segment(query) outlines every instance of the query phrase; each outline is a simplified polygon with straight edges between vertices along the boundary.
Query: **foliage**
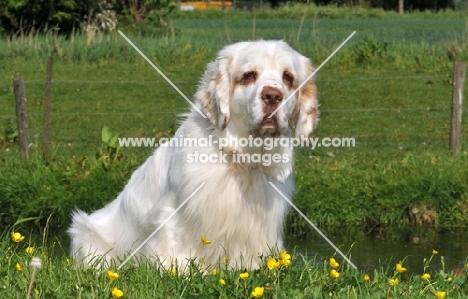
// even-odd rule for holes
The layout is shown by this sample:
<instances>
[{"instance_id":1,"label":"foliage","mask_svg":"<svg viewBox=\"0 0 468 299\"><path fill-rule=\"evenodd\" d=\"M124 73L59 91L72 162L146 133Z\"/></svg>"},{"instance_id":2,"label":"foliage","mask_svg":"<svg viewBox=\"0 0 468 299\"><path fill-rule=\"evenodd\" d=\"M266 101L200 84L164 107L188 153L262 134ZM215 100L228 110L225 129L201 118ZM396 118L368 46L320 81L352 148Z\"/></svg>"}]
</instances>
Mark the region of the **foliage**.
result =
<instances>
[{"instance_id":1,"label":"foliage","mask_svg":"<svg viewBox=\"0 0 468 299\"><path fill-rule=\"evenodd\" d=\"M167 3L162 3L163 7L157 10L152 10L148 13L144 19L139 21L132 24L132 30L138 32L141 36L148 37L166 37L174 36L180 33L180 30L174 27L171 21L167 19L174 13L177 7L173 1L167 1Z\"/></svg>"},{"instance_id":2,"label":"foliage","mask_svg":"<svg viewBox=\"0 0 468 299\"><path fill-rule=\"evenodd\" d=\"M126 1L110 0L71 0L49 1L43 0L39 1L29 0L14 1L10 0L0 0L0 29L11 35L26 35L32 32L39 31L47 32L48 29L54 27L60 28L60 33L68 35L81 26L86 33L92 26L101 29L114 28L119 19L123 19L130 18L133 22L142 20L152 12L160 17L167 16L175 9L176 6L173 0L130 0Z\"/></svg>"},{"instance_id":3,"label":"foliage","mask_svg":"<svg viewBox=\"0 0 468 299\"><path fill-rule=\"evenodd\" d=\"M0 207L2 212L0 216L0 226L4 226L8 223L14 223L18 218L33 217L38 217L35 226L44 227L49 216L53 215L49 226L54 229L67 227L70 219L70 212L78 206L86 210L99 208L117 194L118 190L123 188L124 182L128 179L126 175L130 169L134 167L131 163L113 163L112 172L107 171L103 165L104 161L99 161L87 156L73 157L68 160L55 160L51 163L44 161L37 157L32 157L30 161L0 160L1 169L0 176Z\"/></svg>"},{"instance_id":4,"label":"foliage","mask_svg":"<svg viewBox=\"0 0 468 299\"><path fill-rule=\"evenodd\" d=\"M120 159L123 159L122 151L122 147L120 145L118 141L119 134L110 132L109 128L105 125L102 129L102 145L97 154L97 159L101 161L102 164L105 169L110 169L113 163Z\"/></svg>"},{"instance_id":5,"label":"foliage","mask_svg":"<svg viewBox=\"0 0 468 299\"><path fill-rule=\"evenodd\" d=\"M74 0L44 1L24 0L18 1L4 0L0 0L0 23L7 33L12 34L26 34L37 29L42 29L58 25L64 32L68 32L79 23L83 16L91 10L96 8L101 0Z\"/></svg>"},{"instance_id":6,"label":"foliage","mask_svg":"<svg viewBox=\"0 0 468 299\"><path fill-rule=\"evenodd\" d=\"M5 119L3 130L3 134L2 138L4 142L16 142L18 139L18 130L17 125L13 119L14 118L9 118Z\"/></svg>"}]
</instances>

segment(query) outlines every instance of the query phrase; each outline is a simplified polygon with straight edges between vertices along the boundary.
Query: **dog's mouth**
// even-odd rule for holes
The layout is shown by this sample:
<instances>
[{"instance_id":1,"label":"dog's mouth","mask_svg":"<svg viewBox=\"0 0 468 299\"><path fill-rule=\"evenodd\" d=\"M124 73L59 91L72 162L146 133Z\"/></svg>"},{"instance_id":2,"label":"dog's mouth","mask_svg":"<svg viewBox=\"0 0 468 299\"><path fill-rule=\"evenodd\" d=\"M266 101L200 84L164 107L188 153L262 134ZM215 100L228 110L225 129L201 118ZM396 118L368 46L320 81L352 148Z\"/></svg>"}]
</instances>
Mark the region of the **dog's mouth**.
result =
<instances>
[{"instance_id":1,"label":"dog's mouth","mask_svg":"<svg viewBox=\"0 0 468 299\"><path fill-rule=\"evenodd\" d=\"M278 136L280 132L279 131L278 122L276 116L276 115L271 116L271 113L267 113L263 118L263 119L259 127L260 129L260 135L263 136L277 137Z\"/></svg>"}]
</instances>

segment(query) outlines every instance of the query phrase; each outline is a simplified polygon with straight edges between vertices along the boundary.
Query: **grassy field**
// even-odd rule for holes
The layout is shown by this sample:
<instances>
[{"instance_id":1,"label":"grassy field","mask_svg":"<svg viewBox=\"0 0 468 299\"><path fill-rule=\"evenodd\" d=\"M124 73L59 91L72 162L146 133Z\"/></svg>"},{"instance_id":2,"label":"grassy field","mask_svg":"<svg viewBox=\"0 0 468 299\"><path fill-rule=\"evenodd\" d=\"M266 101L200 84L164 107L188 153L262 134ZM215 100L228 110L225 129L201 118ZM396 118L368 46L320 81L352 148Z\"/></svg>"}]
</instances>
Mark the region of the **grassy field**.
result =
<instances>
[{"instance_id":1,"label":"grassy field","mask_svg":"<svg viewBox=\"0 0 468 299\"><path fill-rule=\"evenodd\" d=\"M154 149L148 148L124 148L120 157L108 158L109 150L101 139L102 126L107 126L122 137L165 137L174 134L180 120L178 116L190 107L117 33L95 36L92 40L78 33L67 39L59 36L57 40L64 56L54 58L52 105L51 155L43 160L40 152L46 57L53 51L52 36L33 36L0 41L0 226L5 232L0 241L0 298L22 298L32 273L26 268L31 256L23 251L30 244L43 259L44 267L37 275L35 298L108 298L113 287L121 288L129 298L190 297L201 294L208 298L248 298L256 286L265 286L265 298L323 298L396 298L405 295L409 298L433 298L437 290L447 291L451 298L462 298L466 290L465 275L455 276L447 269L434 273L429 281L421 280L422 272L413 275L396 273L393 265L384 266L370 274L371 280L364 283L362 272L351 270L342 261L338 280L329 277L330 268L327 262L304 259L295 253L291 267L273 271L265 269L251 273L247 281L238 280L239 272L219 270L217 275L205 275L195 270L189 275L161 273L148 263L141 267L125 266L116 282L110 282L103 271L84 270L66 263L66 244L40 240L45 226L55 234L68 226L70 211L79 208L90 211L102 206L117 195L133 172ZM463 15L451 12L436 14L420 13L401 16L380 11L321 9L317 10L285 8L275 12L229 13L210 12L193 14L182 13L172 20L165 20L175 29L162 38L148 37L129 27L120 28L190 98L196 89L204 67L224 45L240 40L259 39L283 39L318 65L355 29L358 34L316 75L322 114L315 137L355 137L355 148L298 149L295 171L297 190L294 199L296 204L314 223L324 226L360 226L365 232L392 226L468 227L468 160L465 116L463 121L462 148L459 156L453 156L448 147L451 102L453 61L468 59L468 29ZM12 76L20 72L26 79L31 150L31 155L28 161L19 160L17 146L14 142L15 125ZM311 230L296 214L290 212L286 235L301 235ZM25 233L27 242L12 245L10 235L12 229ZM387 284L390 278L400 278L400 283L393 288ZM16 221L28 217L38 218L12 227ZM436 254L430 263L443 263L443 259ZM14 270L17 262L23 267L23 271ZM225 279L226 286L218 284L221 278Z\"/></svg>"},{"instance_id":2,"label":"grassy field","mask_svg":"<svg viewBox=\"0 0 468 299\"><path fill-rule=\"evenodd\" d=\"M453 55L461 59L467 55L468 34L463 18L393 18L303 19L299 18L281 19L248 19L243 18L195 19L184 16L170 22L178 29L179 35L157 38L144 37L128 29L127 35L191 98L205 66L226 43L253 38L284 39L319 65L354 29L358 34L316 75L322 114L315 137L355 137L356 148L303 149L298 151L296 172L297 184L296 203L316 222L323 225L371 226L420 224L426 213L429 217L426 224L444 227L467 225L467 169L466 138L462 139L462 152L456 157L452 156L447 145L449 136ZM93 210L113 198L123 186L130 174L154 149L148 148L127 148L123 150L124 158L114 162L111 170L102 167L104 156L96 154L102 146L101 129L106 126L123 137L170 137L178 126L179 114L188 110L188 104L116 33L108 35L97 35L88 43L86 36L78 34L68 39L57 37L64 57L55 57L54 65L52 103L51 155L46 161L40 158L39 148L41 138L46 56L52 52L52 36L33 36L1 42L0 114L3 130L0 194L5 213L1 217L1 224L7 225L19 217L41 216L42 222L53 212L57 227L68 223L69 211L74 207ZM15 119L11 79L16 72L25 76L32 152L30 162L17 160L17 148L9 139L14 132ZM300 233L305 223L291 215L290 231ZM423 207L421 215L412 213L415 207Z\"/></svg>"}]
</instances>

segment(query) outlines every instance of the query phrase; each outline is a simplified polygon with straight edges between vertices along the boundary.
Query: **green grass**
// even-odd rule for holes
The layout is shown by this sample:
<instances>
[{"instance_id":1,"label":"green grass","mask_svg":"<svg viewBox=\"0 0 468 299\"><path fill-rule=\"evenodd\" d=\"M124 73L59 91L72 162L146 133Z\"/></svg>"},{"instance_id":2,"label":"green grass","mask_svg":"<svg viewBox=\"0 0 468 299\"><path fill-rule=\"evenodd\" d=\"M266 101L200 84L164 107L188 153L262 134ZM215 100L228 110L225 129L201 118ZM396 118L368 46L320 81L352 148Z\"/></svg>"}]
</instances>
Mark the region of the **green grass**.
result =
<instances>
[{"instance_id":1,"label":"green grass","mask_svg":"<svg viewBox=\"0 0 468 299\"><path fill-rule=\"evenodd\" d=\"M357 226L426 224L441 227L467 226L468 162L466 137L462 139L462 152L455 158L447 147L450 121L452 56L447 54L452 44L462 49L454 52L460 60L467 55L465 21L460 18L451 19L435 16L429 20L417 15L400 17L392 14L382 18L305 19L298 39L301 20L295 15L285 19L257 18L253 30L253 14L250 20L243 14L229 14L223 19L195 19L193 14L182 15L171 23L181 31L179 35L157 38L144 37L128 29L127 35L190 97L194 94L204 67L226 43L253 38L283 38L318 64L355 29L358 34L316 75L322 114L316 137L356 137L356 148L303 149L298 151L295 170L297 189L294 200L316 224L332 226L347 225ZM133 171L154 150L150 148L125 148L122 157L109 168L99 151L101 147L101 128L106 126L123 137L155 137L172 136L181 120L176 116L190 109L188 105L118 34L95 36L88 46L85 35L77 34L67 39L58 36L58 43L65 56L54 58L51 129L51 155L44 161L40 156L46 56L52 52L52 37L39 35L0 42L3 49L0 60L3 71L0 80L1 153L0 193L2 210L0 224L5 227L20 217L41 216L39 224L43 225L50 214L54 214L52 227L68 226L70 211L75 207L91 211L111 200L121 190ZM32 150L30 161L19 161L16 147L7 137L14 128L14 106L11 79L16 72L25 75L28 103L29 133ZM287 232L300 234L308 228L304 221L291 213ZM420 223L425 214L413 214L414 208L422 208L430 217L429 223Z\"/></svg>"},{"instance_id":2,"label":"green grass","mask_svg":"<svg viewBox=\"0 0 468 299\"><path fill-rule=\"evenodd\" d=\"M252 298L252 293L256 287L264 287L263 298L434 298L437 291L446 292L448 298L464 298L467 291L466 276L466 269L458 269L455 273L445 269L442 253L427 252L424 259L420 260L422 270L418 272L407 268L407 258L401 257L400 263L407 271L400 273L394 265L382 265L370 272L354 270L336 255L338 277L333 279L330 275L332 263L327 260L323 261L291 252L291 265L269 270L266 261L270 258L281 259L277 253L264 258L265 264L260 269L251 271L228 269L222 263L216 267L216 274L211 269L204 269L195 259L185 271L179 270L175 272L159 267L157 263L142 261L137 267L130 262L117 271L115 265L101 268L85 269L70 260L60 242L46 239L52 236L46 232L41 236L42 240L33 242L34 236L25 235L23 242L14 243L10 236L12 231L8 230L3 233L0 240L0 286L2 298L25 298L28 286L33 281L32 298L112 298L111 293L115 287L124 293L124 298ZM42 261L42 268L36 270L35 279L32 281L32 270L28 266L33 256L40 257ZM118 274L117 280L111 280L107 273L108 269ZM240 274L248 272L248 279L240 279ZM391 279L399 281L395 286L388 285ZM440 270L436 272L430 268L434 265L439 265ZM431 278L424 280L420 277L426 272ZM369 275L369 280L365 280L365 275ZM225 283L221 284L221 278Z\"/></svg>"},{"instance_id":3,"label":"green grass","mask_svg":"<svg viewBox=\"0 0 468 299\"><path fill-rule=\"evenodd\" d=\"M302 15L292 14L288 19L278 19L273 10L270 15L255 15L255 31L253 25L253 14L229 12L221 18L205 18L198 14L182 14L170 23L178 29L179 34L160 38L143 37L129 28L121 28L190 98L194 93L205 66L225 44L254 37L284 39L318 64L355 29L358 34L316 75L322 114L316 137L355 137L356 148L300 149L296 159L297 190L294 200L316 224L332 226L407 225L423 224L439 227L467 226L468 170L467 140L462 137L462 152L454 158L448 148L452 84L451 77L453 60L468 57L468 35L463 18L449 18L434 14L432 20L413 13L402 17L390 14L377 18L306 18L298 37ZM101 128L106 126L123 137L155 137L172 136L179 124L178 114L188 111L189 106L118 34L96 35L88 45L86 36L78 33L69 38L57 37L64 57L55 57L52 96L51 155L44 161L40 156L46 56L52 52L52 36L33 36L1 41L0 112L2 130L0 168L1 225L6 226L19 217L41 216L41 226L52 213L54 227L68 226L70 210L76 207L91 211L112 199L123 187L132 172L154 150L150 148L125 148L122 157L109 167L98 152L101 147ZM12 76L20 72L25 78L32 152L30 161L19 161L16 146L9 141L7 132L15 127ZM291 213L287 232L302 233L307 225ZM421 206L431 217L424 223L419 220L426 215L415 215L412 210Z\"/></svg>"},{"instance_id":4,"label":"green grass","mask_svg":"<svg viewBox=\"0 0 468 299\"><path fill-rule=\"evenodd\" d=\"M103 206L118 194L132 173L154 150L149 148L124 148L121 156L108 160L101 138L101 128L106 126L123 137L170 137L178 126L179 114L188 111L189 106L118 34L98 35L88 44L85 35L78 33L68 38L56 38L65 56L54 58L52 101L51 155L44 159L40 152L46 57L53 51L52 36L39 35L0 40L0 231L5 231L0 240L0 298L24 298L31 274L27 267L32 256L24 251L27 246L35 247L34 255L42 257L44 267L37 274L34 287L39 293L31 298L111 298L111 288L123 289L126 298L190 298L196 296L207 298L249 298L255 286L265 286L265 298L436 298L433 293L438 290L446 291L449 298L463 298L466 293L466 271L459 277L445 268L443 257L426 252L420 269L397 275L392 264L383 264L371 272L369 282L363 282L364 272L350 269L340 260L339 279L330 279L328 262L294 253L291 267L273 271L265 269L250 272L248 281L239 281L239 271L220 271L215 275L205 274L192 267L190 272L174 276L150 263L144 263L138 267L126 264L116 282L106 278L106 270L83 269L67 262L67 243L60 236L69 224L71 209L78 208L90 211ZM178 34L157 38L144 36L130 27L121 28L181 89L190 99L195 91L204 67L224 45L240 40L259 38L284 40L319 64L355 29L358 34L316 75L322 114L315 137L356 137L356 148L298 149L295 170L296 184L295 203L314 223L323 226L359 226L364 231L401 226L468 227L468 160L465 116L463 121L462 148L459 156L453 156L448 149L453 61L468 59L468 32L463 14L456 12L397 14L375 10L323 8L297 6L271 11L178 13L171 23ZM25 76L31 148L29 160L19 160L17 145L10 140L14 133L14 109L12 78L17 72ZM287 236L306 235L311 230L297 214L290 212L285 232ZM441 271L432 273L429 282L420 278L429 263ZM12 229L27 236L23 243L12 243L10 236ZM387 286L388 279L398 277L401 283L394 287ZM35 218L10 228L18 219ZM415 257L393 257L404 262ZM226 280L226 286L219 285L220 277ZM24 269L20 272L14 268L17 263Z\"/></svg>"}]
</instances>

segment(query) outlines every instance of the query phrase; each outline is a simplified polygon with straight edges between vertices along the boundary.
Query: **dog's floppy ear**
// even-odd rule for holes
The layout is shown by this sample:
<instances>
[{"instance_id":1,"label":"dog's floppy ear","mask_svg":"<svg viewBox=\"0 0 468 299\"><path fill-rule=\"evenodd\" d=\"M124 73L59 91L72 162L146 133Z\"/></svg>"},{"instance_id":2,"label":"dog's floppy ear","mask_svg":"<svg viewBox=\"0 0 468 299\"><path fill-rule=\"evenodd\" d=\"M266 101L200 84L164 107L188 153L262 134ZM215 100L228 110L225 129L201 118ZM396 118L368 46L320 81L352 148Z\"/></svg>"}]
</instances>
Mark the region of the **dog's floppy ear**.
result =
<instances>
[{"instance_id":1,"label":"dog's floppy ear","mask_svg":"<svg viewBox=\"0 0 468 299\"><path fill-rule=\"evenodd\" d=\"M214 126L222 130L226 128L230 115L230 108L231 82L229 71L229 58L219 57L214 61L209 63L206 68L200 84L195 96L205 114Z\"/></svg>"},{"instance_id":2,"label":"dog's floppy ear","mask_svg":"<svg viewBox=\"0 0 468 299\"><path fill-rule=\"evenodd\" d=\"M295 135L297 138L304 137L309 137L317 125L319 117L319 106L317 98L317 87L312 79L306 83L298 93L297 101L292 114L292 121L295 125ZM314 70L309 59L302 57L303 61L303 73L302 80L304 80L310 76Z\"/></svg>"}]
</instances>

